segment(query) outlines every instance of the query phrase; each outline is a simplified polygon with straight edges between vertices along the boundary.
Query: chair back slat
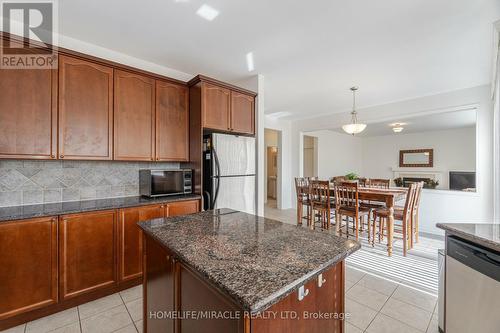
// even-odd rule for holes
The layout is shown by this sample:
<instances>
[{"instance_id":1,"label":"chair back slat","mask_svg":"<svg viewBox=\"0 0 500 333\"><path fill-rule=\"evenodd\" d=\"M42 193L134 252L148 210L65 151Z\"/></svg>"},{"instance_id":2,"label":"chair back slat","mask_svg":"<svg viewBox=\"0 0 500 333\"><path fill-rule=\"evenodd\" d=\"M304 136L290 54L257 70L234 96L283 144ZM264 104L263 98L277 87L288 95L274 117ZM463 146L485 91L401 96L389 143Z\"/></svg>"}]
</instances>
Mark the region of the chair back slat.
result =
<instances>
[{"instance_id":1,"label":"chair back slat","mask_svg":"<svg viewBox=\"0 0 500 333\"><path fill-rule=\"evenodd\" d=\"M414 202L413 209L418 211L419 208L421 195L424 184L424 182L418 182L416 183L417 185L416 192L414 198Z\"/></svg>"},{"instance_id":2,"label":"chair back slat","mask_svg":"<svg viewBox=\"0 0 500 333\"><path fill-rule=\"evenodd\" d=\"M389 189L390 185L390 179L368 179L366 183L366 185L367 187L385 189Z\"/></svg>"},{"instance_id":3,"label":"chair back slat","mask_svg":"<svg viewBox=\"0 0 500 333\"><path fill-rule=\"evenodd\" d=\"M358 182L342 182L342 183L335 185L335 198L337 207L358 207Z\"/></svg>"},{"instance_id":4,"label":"chair back slat","mask_svg":"<svg viewBox=\"0 0 500 333\"><path fill-rule=\"evenodd\" d=\"M403 213L403 217L407 219L407 222L411 217L411 216L414 206L415 201L414 199L417 191L418 185L417 183L411 183L409 187L405 202Z\"/></svg>"},{"instance_id":5,"label":"chair back slat","mask_svg":"<svg viewBox=\"0 0 500 333\"><path fill-rule=\"evenodd\" d=\"M312 180L310 184L311 184L310 189L311 187L311 199L316 202L329 202L330 198L330 185L329 181Z\"/></svg>"}]
</instances>

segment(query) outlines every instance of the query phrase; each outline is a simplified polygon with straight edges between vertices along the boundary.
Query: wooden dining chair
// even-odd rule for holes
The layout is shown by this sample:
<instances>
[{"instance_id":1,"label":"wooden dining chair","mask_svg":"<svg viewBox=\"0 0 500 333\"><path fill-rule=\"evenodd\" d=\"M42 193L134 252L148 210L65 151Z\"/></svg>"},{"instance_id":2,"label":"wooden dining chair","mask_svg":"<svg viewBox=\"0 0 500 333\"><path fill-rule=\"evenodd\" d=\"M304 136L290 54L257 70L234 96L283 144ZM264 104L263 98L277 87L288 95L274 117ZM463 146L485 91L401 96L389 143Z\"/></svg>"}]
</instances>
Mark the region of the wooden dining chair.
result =
<instances>
[{"instance_id":1,"label":"wooden dining chair","mask_svg":"<svg viewBox=\"0 0 500 333\"><path fill-rule=\"evenodd\" d=\"M385 189L389 189L390 185L390 179L367 179L366 184L367 187Z\"/></svg>"},{"instance_id":2,"label":"wooden dining chair","mask_svg":"<svg viewBox=\"0 0 500 333\"><path fill-rule=\"evenodd\" d=\"M407 251L410 247L411 231L411 223L413 212L414 199L417 189L417 184L415 183L410 185L403 210L399 209L394 209L394 233L398 232L402 234L403 242L403 255L407 256ZM372 244L373 246L377 227L377 217L378 219L378 240L380 244L383 237L389 215L389 208L380 208L374 210L373 214L372 237ZM396 222L401 222L400 226Z\"/></svg>"},{"instance_id":3,"label":"wooden dining chair","mask_svg":"<svg viewBox=\"0 0 500 333\"><path fill-rule=\"evenodd\" d=\"M416 192L414 198L413 213L412 217L411 236L411 246L412 248L414 243L418 243L419 227L419 210L420 202L422 191L424 184L424 182L418 182Z\"/></svg>"},{"instance_id":4,"label":"wooden dining chair","mask_svg":"<svg viewBox=\"0 0 500 333\"><path fill-rule=\"evenodd\" d=\"M349 218L353 218L353 227L355 234L355 240L359 239L360 224L361 218L366 218L369 226L370 222L368 218L370 210L361 206L359 201L358 186L358 182L342 182L342 183L335 185L335 195L337 223L340 223L339 228L340 232L342 233L341 227L342 217L346 216L346 228L347 238L349 235ZM370 238L370 234L368 231L368 238Z\"/></svg>"},{"instance_id":5,"label":"wooden dining chair","mask_svg":"<svg viewBox=\"0 0 500 333\"><path fill-rule=\"evenodd\" d=\"M311 210L310 189L310 185L309 181L305 178L301 177L297 177L295 180L295 184L297 199L297 225L302 225L302 221L305 219L307 222L308 227L311 222L312 217L311 216ZM303 211L304 205L306 208L306 216L303 215Z\"/></svg>"},{"instance_id":6,"label":"wooden dining chair","mask_svg":"<svg viewBox=\"0 0 500 333\"><path fill-rule=\"evenodd\" d=\"M324 181L316 180L310 182L311 194L310 199L311 201L312 213L314 217L311 223L311 228L315 228L315 217L318 216L318 218L321 223L321 227L324 229L329 229L330 227L331 211L334 206L334 201L330 194L330 181Z\"/></svg>"}]
</instances>

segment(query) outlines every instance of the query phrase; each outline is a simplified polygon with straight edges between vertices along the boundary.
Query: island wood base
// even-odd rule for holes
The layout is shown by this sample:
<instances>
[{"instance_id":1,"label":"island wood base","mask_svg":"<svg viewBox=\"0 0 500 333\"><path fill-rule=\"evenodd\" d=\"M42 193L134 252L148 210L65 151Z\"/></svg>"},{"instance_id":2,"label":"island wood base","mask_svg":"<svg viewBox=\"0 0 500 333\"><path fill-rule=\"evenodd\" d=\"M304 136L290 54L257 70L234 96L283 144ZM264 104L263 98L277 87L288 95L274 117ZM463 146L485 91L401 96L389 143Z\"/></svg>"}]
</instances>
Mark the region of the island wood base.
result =
<instances>
[{"instance_id":1,"label":"island wood base","mask_svg":"<svg viewBox=\"0 0 500 333\"><path fill-rule=\"evenodd\" d=\"M144 301L144 332L152 333L161 332L207 332L222 333L226 332L257 333L302 332L306 333L344 332L344 321L335 316L344 314L344 261L340 262L322 274L323 285L319 286L319 277L314 278L305 284L304 288L310 292L299 302L297 290L259 314L249 315L226 295L215 285L208 281L192 268L174 259L170 251L145 234L143 283ZM193 319L187 317L215 310L217 314L226 314L230 318L218 319L203 318ZM322 314L323 319L312 318ZM310 315L309 319L303 318Z\"/></svg>"}]
</instances>

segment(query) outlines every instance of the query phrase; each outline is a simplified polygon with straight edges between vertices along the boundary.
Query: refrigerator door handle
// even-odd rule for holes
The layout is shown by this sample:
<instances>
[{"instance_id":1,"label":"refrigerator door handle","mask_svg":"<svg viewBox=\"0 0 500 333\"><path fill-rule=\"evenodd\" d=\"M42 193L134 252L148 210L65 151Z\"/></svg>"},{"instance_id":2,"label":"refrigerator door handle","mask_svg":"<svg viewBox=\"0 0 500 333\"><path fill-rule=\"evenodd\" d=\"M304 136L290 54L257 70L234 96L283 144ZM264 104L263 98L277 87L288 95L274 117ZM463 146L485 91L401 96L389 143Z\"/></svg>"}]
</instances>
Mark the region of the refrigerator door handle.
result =
<instances>
[{"instance_id":1,"label":"refrigerator door handle","mask_svg":"<svg viewBox=\"0 0 500 333\"><path fill-rule=\"evenodd\" d=\"M211 208L212 210L213 208L214 210L217 199L219 193L220 183L220 166L219 161L215 147L212 148L215 162L216 169L216 173L214 177L215 179L216 177L216 187L214 196Z\"/></svg>"}]
</instances>

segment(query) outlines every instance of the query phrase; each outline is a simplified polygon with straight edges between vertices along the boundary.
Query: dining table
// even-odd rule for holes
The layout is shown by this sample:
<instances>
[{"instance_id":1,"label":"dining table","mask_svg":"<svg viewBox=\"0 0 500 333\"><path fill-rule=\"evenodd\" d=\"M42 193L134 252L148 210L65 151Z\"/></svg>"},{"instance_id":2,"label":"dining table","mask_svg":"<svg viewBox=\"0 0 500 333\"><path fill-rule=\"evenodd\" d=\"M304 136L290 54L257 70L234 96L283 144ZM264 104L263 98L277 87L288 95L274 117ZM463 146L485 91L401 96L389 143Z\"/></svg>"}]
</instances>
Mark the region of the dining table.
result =
<instances>
[{"instance_id":1,"label":"dining table","mask_svg":"<svg viewBox=\"0 0 500 333\"><path fill-rule=\"evenodd\" d=\"M387 224L387 248L388 256L392 256L393 249L394 229L394 211L395 203L405 199L409 188L392 188L386 189L369 187L359 186L358 189L358 200L374 202L384 203L389 212ZM336 214L336 232L340 234L340 227L339 214ZM335 195L335 187L332 183L330 187L330 192L333 198Z\"/></svg>"}]
</instances>

